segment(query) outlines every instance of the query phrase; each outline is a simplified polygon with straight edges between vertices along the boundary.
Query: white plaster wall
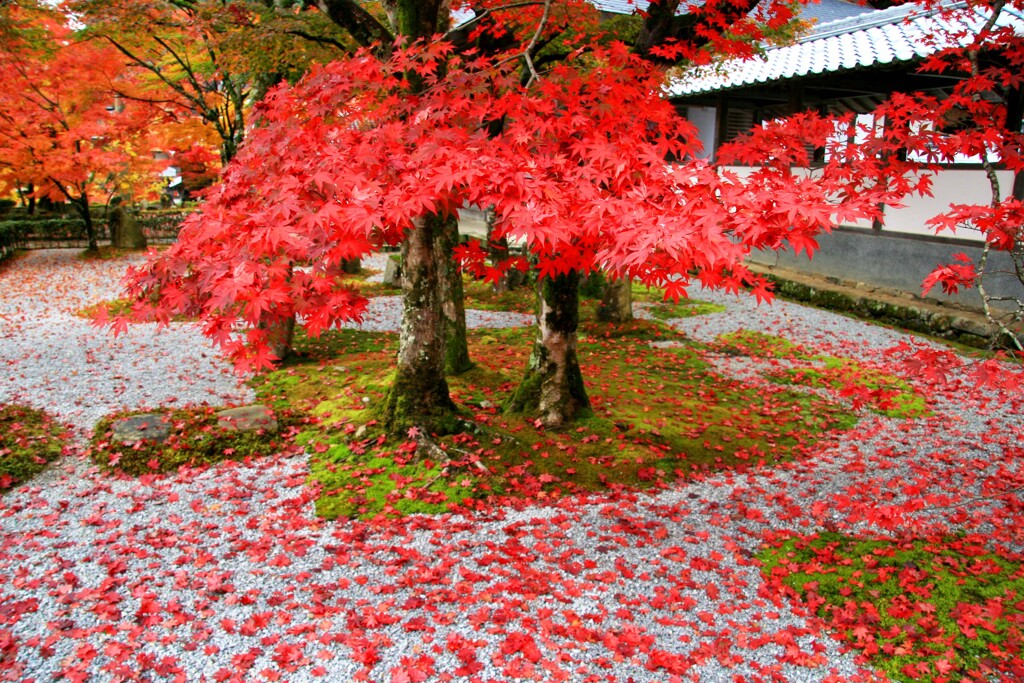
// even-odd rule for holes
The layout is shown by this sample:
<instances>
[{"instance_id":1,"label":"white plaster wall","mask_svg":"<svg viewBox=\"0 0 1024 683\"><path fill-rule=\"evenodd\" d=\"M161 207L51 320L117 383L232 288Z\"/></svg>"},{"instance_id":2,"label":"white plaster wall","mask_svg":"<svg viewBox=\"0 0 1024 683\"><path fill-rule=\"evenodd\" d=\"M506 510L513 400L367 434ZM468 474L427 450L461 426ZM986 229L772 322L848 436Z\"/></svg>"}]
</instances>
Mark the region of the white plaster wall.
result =
<instances>
[{"instance_id":1,"label":"white plaster wall","mask_svg":"<svg viewBox=\"0 0 1024 683\"><path fill-rule=\"evenodd\" d=\"M716 131L717 119L716 108L712 107L691 106L687 108L687 119L698 128L698 137L704 149L696 158L709 159L713 154Z\"/></svg>"},{"instance_id":2,"label":"white plaster wall","mask_svg":"<svg viewBox=\"0 0 1024 683\"><path fill-rule=\"evenodd\" d=\"M742 178L748 175L753 171L753 167L745 166L728 166L723 168L737 175ZM851 221L844 224L850 227L871 228L873 223L869 220L862 220L860 221ZM814 171L811 169L797 169L796 172L806 175Z\"/></svg>"},{"instance_id":3,"label":"white plaster wall","mask_svg":"<svg viewBox=\"0 0 1024 683\"><path fill-rule=\"evenodd\" d=\"M884 231L903 234L928 235L982 241L980 233L974 230L959 229L954 233L944 231L938 235L928 227L927 220L948 210L951 204L989 204L991 199L989 183L984 171L980 169L946 169L932 173L932 197L908 197L902 207L885 206ZM1004 198L1012 189L1014 174L1010 171L996 171ZM849 227L872 228L872 221L864 220L843 224ZM750 167L726 167L742 177L750 173Z\"/></svg>"},{"instance_id":4,"label":"white plaster wall","mask_svg":"<svg viewBox=\"0 0 1024 683\"><path fill-rule=\"evenodd\" d=\"M913 197L906 200L903 208L886 207L884 230L896 233L935 235L925 222L929 219L948 210L950 204L990 204L991 192L985 172L980 169L948 169L933 173L932 197ZM1013 173L1009 171L996 171L1004 198L1013 189ZM981 235L975 230L957 230L954 234L944 230L938 237L953 237L981 241Z\"/></svg>"}]
</instances>

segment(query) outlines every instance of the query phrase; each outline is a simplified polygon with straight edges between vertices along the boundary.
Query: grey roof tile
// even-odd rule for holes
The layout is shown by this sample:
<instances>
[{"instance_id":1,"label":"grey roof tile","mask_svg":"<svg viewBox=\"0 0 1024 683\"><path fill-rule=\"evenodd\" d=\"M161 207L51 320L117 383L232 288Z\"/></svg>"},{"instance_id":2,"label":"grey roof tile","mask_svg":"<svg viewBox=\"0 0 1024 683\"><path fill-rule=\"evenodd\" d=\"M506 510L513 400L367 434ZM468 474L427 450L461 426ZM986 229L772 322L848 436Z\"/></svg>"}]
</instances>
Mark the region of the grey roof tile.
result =
<instances>
[{"instance_id":1,"label":"grey roof tile","mask_svg":"<svg viewBox=\"0 0 1024 683\"><path fill-rule=\"evenodd\" d=\"M818 24L837 20L875 11L869 6L848 0L811 0L799 8L800 18ZM645 0L589 0L600 11L616 14L630 15L638 10L646 11L650 3ZM684 14L689 4L702 4L683 1L678 14Z\"/></svg>"},{"instance_id":2,"label":"grey roof tile","mask_svg":"<svg viewBox=\"0 0 1024 683\"><path fill-rule=\"evenodd\" d=\"M709 67L695 68L673 80L668 89L670 96L678 96L723 90L756 83L920 59L954 44L966 44L987 17L964 9L962 4L946 6L962 10L955 16L935 16L938 10L926 12L917 5L910 4L877 11L818 25L792 45L767 48L763 55L747 60L736 60ZM1004 9L999 21L1024 36L1024 13Z\"/></svg>"}]
</instances>

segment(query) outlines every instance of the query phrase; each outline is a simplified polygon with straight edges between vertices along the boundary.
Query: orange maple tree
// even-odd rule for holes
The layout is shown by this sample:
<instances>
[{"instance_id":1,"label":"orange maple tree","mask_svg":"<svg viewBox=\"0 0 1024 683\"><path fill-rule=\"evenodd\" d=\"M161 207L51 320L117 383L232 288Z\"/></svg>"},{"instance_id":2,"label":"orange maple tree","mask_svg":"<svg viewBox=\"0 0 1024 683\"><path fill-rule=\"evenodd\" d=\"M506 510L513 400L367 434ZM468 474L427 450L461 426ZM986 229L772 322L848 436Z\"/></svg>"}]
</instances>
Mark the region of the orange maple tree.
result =
<instances>
[{"instance_id":1,"label":"orange maple tree","mask_svg":"<svg viewBox=\"0 0 1024 683\"><path fill-rule=\"evenodd\" d=\"M0 48L0 178L10 187L32 185L35 196L69 202L84 220L90 249L98 248L97 233L89 211L91 197L116 181L136 146L145 149L142 139L151 125L149 109L115 99L112 85L124 78L124 62L113 49L90 42L77 41L64 16L54 12L19 13L17 6L6 10L16 28Z\"/></svg>"}]
</instances>

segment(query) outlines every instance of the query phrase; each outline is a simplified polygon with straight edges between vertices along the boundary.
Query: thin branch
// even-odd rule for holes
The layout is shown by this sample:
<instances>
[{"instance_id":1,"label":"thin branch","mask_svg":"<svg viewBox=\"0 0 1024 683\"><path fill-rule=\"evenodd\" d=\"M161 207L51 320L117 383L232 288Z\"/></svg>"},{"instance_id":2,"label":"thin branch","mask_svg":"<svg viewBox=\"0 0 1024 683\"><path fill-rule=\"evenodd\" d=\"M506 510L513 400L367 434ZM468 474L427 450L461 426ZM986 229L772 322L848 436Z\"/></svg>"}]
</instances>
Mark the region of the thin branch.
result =
<instances>
[{"instance_id":1,"label":"thin branch","mask_svg":"<svg viewBox=\"0 0 1024 683\"><path fill-rule=\"evenodd\" d=\"M532 52L537 46L544 28L550 16L551 0L545 0L543 13L532 38L522 54L531 75L526 84L527 89L536 80L540 78L532 57Z\"/></svg>"},{"instance_id":2,"label":"thin branch","mask_svg":"<svg viewBox=\"0 0 1024 683\"><path fill-rule=\"evenodd\" d=\"M153 39L167 51L180 66L188 80L195 89L197 93L202 93L204 89L203 84L200 83L195 75L190 63L181 58L177 53L165 40L157 36L153 36Z\"/></svg>"},{"instance_id":3,"label":"thin branch","mask_svg":"<svg viewBox=\"0 0 1024 683\"><path fill-rule=\"evenodd\" d=\"M1018 334L1012 331L992 310L991 303L998 300L987 292L984 282L991 247L990 242L986 239L979 263L978 289L986 319L997 328L1002 336L1007 339L1019 350L1024 351L1024 343ZM975 46L967 52L972 78L977 78L980 74L978 45L993 29L1005 5L1005 0L996 0L992 6L992 14L977 34ZM995 211L1002 201L1000 183L993 164L990 160L986 148L981 154L983 167L988 180L991 192L991 206ZM974 92L971 97L974 102L980 101L980 94ZM1019 319L1019 313L1015 317Z\"/></svg>"},{"instance_id":4,"label":"thin branch","mask_svg":"<svg viewBox=\"0 0 1024 683\"><path fill-rule=\"evenodd\" d=\"M151 72L162 82L183 97L194 104L201 104L201 97L199 101L178 84L173 81L164 75L160 67L139 57L110 36L104 36L115 48L131 60L137 66L145 69Z\"/></svg>"},{"instance_id":5,"label":"thin branch","mask_svg":"<svg viewBox=\"0 0 1024 683\"><path fill-rule=\"evenodd\" d=\"M144 97L125 92L115 87L111 86L110 89L115 95L126 100L146 103L149 104L172 104L180 106L180 102L172 99L160 99Z\"/></svg>"}]
</instances>

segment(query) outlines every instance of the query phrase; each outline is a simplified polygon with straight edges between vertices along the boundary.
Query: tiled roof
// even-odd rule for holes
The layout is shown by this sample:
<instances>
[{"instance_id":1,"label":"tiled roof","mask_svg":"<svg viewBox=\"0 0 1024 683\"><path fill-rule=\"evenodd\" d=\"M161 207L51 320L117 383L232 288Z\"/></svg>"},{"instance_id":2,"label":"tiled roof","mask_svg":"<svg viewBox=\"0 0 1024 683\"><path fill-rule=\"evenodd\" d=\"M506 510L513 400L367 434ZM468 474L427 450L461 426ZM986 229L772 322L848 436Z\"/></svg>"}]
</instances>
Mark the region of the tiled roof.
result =
<instances>
[{"instance_id":1,"label":"tiled roof","mask_svg":"<svg viewBox=\"0 0 1024 683\"><path fill-rule=\"evenodd\" d=\"M800 6L799 15L801 19L818 24L875 11L870 6L847 0L810 0L807 4ZM646 0L591 0L591 4L595 6L599 11L615 14L631 15L638 10L646 11L650 3ZM685 13L690 4L702 4L701 2L680 2L679 14Z\"/></svg>"},{"instance_id":2,"label":"tiled roof","mask_svg":"<svg viewBox=\"0 0 1024 683\"><path fill-rule=\"evenodd\" d=\"M940 16L941 10L923 11L919 5L903 5L854 17L818 25L794 44L766 49L763 56L695 69L674 80L669 87L669 95L674 97L711 92L810 75L838 72L873 66L918 60L952 44L953 36L966 33L972 35L985 23L986 16L955 5L946 5L960 8L955 15ZM998 25L1015 27L1018 33L1024 34L1024 15L1004 9Z\"/></svg>"}]
</instances>

